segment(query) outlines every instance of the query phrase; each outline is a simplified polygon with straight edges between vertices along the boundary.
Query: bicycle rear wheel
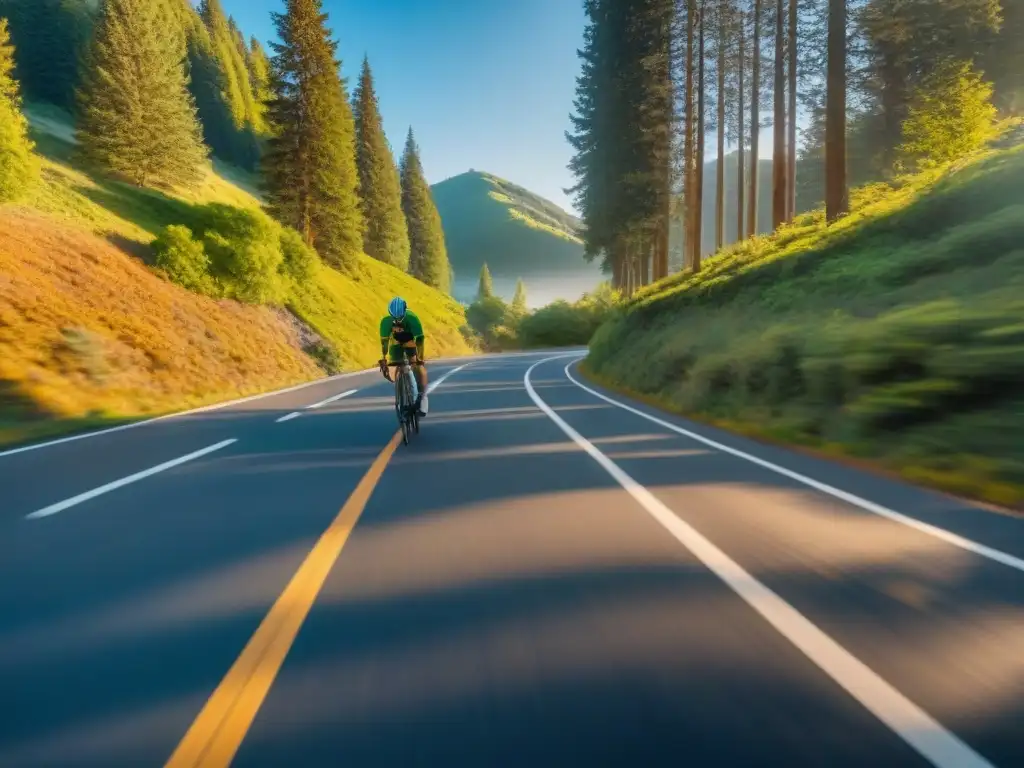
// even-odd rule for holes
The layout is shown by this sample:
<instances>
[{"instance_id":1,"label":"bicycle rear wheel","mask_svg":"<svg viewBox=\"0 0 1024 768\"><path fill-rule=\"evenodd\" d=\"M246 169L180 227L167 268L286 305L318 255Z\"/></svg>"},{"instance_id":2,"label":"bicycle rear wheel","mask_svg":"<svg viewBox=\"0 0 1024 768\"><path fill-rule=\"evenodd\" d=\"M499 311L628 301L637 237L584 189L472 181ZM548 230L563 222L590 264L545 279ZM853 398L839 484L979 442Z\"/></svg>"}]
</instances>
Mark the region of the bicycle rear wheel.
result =
<instances>
[{"instance_id":1,"label":"bicycle rear wheel","mask_svg":"<svg viewBox=\"0 0 1024 768\"><path fill-rule=\"evenodd\" d=\"M399 378L397 385L398 392L396 398L398 410L398 416L402 432L403 443L407 445L413 430L412 419L414 418L412 397L407 376L406 377L403 371Z\"/></svg>"}]
</instances>

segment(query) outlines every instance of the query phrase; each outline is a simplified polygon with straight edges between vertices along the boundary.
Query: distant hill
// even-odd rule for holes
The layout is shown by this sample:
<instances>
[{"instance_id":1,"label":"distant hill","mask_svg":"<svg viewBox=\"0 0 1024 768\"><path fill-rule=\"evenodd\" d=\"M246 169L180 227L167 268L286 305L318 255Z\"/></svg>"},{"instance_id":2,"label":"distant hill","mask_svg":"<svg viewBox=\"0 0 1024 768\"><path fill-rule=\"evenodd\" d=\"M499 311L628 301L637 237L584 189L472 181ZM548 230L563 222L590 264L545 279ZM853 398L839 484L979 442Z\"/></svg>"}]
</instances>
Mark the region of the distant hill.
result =
<instances>
[{"instance_id":1,"label":"distant hill","mask_svg":"<svg viewBox=\"0 0 1024 768\"><path fill-rule=\"evenodd\" d=\"M602 279L598 266L586 263L583 257L583 244L578 234L579 220L553 203L522 187L488 173L470 171L433 185L432 190L443 223L449 256L455 273L454 295L462 301L471 300L481 266L486 262L494 278L496 291L507 298L511 297L516 278L523 277L531 305L543 304L542 298L574 298L593 287Z\"/></svg>"}]
</instances>

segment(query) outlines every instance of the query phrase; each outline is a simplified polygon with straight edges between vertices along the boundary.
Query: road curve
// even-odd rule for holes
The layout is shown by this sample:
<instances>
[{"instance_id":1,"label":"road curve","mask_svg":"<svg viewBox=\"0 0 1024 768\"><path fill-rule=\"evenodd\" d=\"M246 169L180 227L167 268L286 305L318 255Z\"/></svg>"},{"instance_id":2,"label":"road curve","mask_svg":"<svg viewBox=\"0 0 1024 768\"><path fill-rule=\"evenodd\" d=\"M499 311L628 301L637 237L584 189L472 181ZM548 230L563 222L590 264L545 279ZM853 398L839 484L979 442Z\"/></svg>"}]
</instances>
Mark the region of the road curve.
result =
<instances>
[{"instance_id":1,"label":"road curve","mask_svg":"<svg viewBox=\"0 0 1024 768\"><path fill-rule=\"evenodd\" d=\"M397 441L390 386L370 372L221 407L0 457L0 766L450 766L680 765L715 766L1022 766L1024 751L1024 521L830 463L759 444L657 412L586 383L574 366L581 353L555 352L436 362L430 415L409 447Z\"/></svg>"}]
</instances>

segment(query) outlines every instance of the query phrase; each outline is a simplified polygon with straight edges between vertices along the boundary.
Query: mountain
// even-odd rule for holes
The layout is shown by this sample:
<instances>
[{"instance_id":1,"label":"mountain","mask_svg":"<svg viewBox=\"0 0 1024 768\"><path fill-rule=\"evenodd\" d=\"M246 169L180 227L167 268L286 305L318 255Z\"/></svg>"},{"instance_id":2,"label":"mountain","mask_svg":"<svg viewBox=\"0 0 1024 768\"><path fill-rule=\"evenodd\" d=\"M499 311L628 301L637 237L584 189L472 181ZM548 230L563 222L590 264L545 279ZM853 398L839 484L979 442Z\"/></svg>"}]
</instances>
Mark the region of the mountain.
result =
<instances>
[{"instance_id":1,"label":"mountain","mask_svg":"<svg viewBox=\"0 0 1024 768\"><path fill-rule=\"evenodd\" d=\"M442 220L449 256L455 275L453 294L462 301L472 301L480 268L486 261L494 279L496 293L510 299L517 279L521 276L526 284L529 302L533 307L543 302L540 297L574 299L597 284L602 278L599 267L583 260L583 242L577 233L581 221L550 201L522 187L488 173L472 170L433 185L432 192Z\"/></svg>"}]
</instances>

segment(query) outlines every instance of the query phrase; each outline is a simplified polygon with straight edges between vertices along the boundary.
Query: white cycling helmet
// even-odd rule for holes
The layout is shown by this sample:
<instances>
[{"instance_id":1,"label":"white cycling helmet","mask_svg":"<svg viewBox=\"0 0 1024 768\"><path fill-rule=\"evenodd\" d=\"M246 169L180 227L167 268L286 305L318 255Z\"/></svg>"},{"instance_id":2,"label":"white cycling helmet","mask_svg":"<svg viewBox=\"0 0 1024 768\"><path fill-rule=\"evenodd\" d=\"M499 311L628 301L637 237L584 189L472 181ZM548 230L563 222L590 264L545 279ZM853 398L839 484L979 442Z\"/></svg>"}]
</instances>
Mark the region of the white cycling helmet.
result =
<instances>
[{"instance_id":1,"label":"white cycling helmet","mask_svg":"<svg viewBox=\"0 0 1024 768\"><path fill-rule=\"evenodd\" d=\"M407 304L405 300L400 297L394 297L390 303L388 309L389 315L394 319L401 320L405 317L407 309Z\"/></svg>"}]
</instances>

